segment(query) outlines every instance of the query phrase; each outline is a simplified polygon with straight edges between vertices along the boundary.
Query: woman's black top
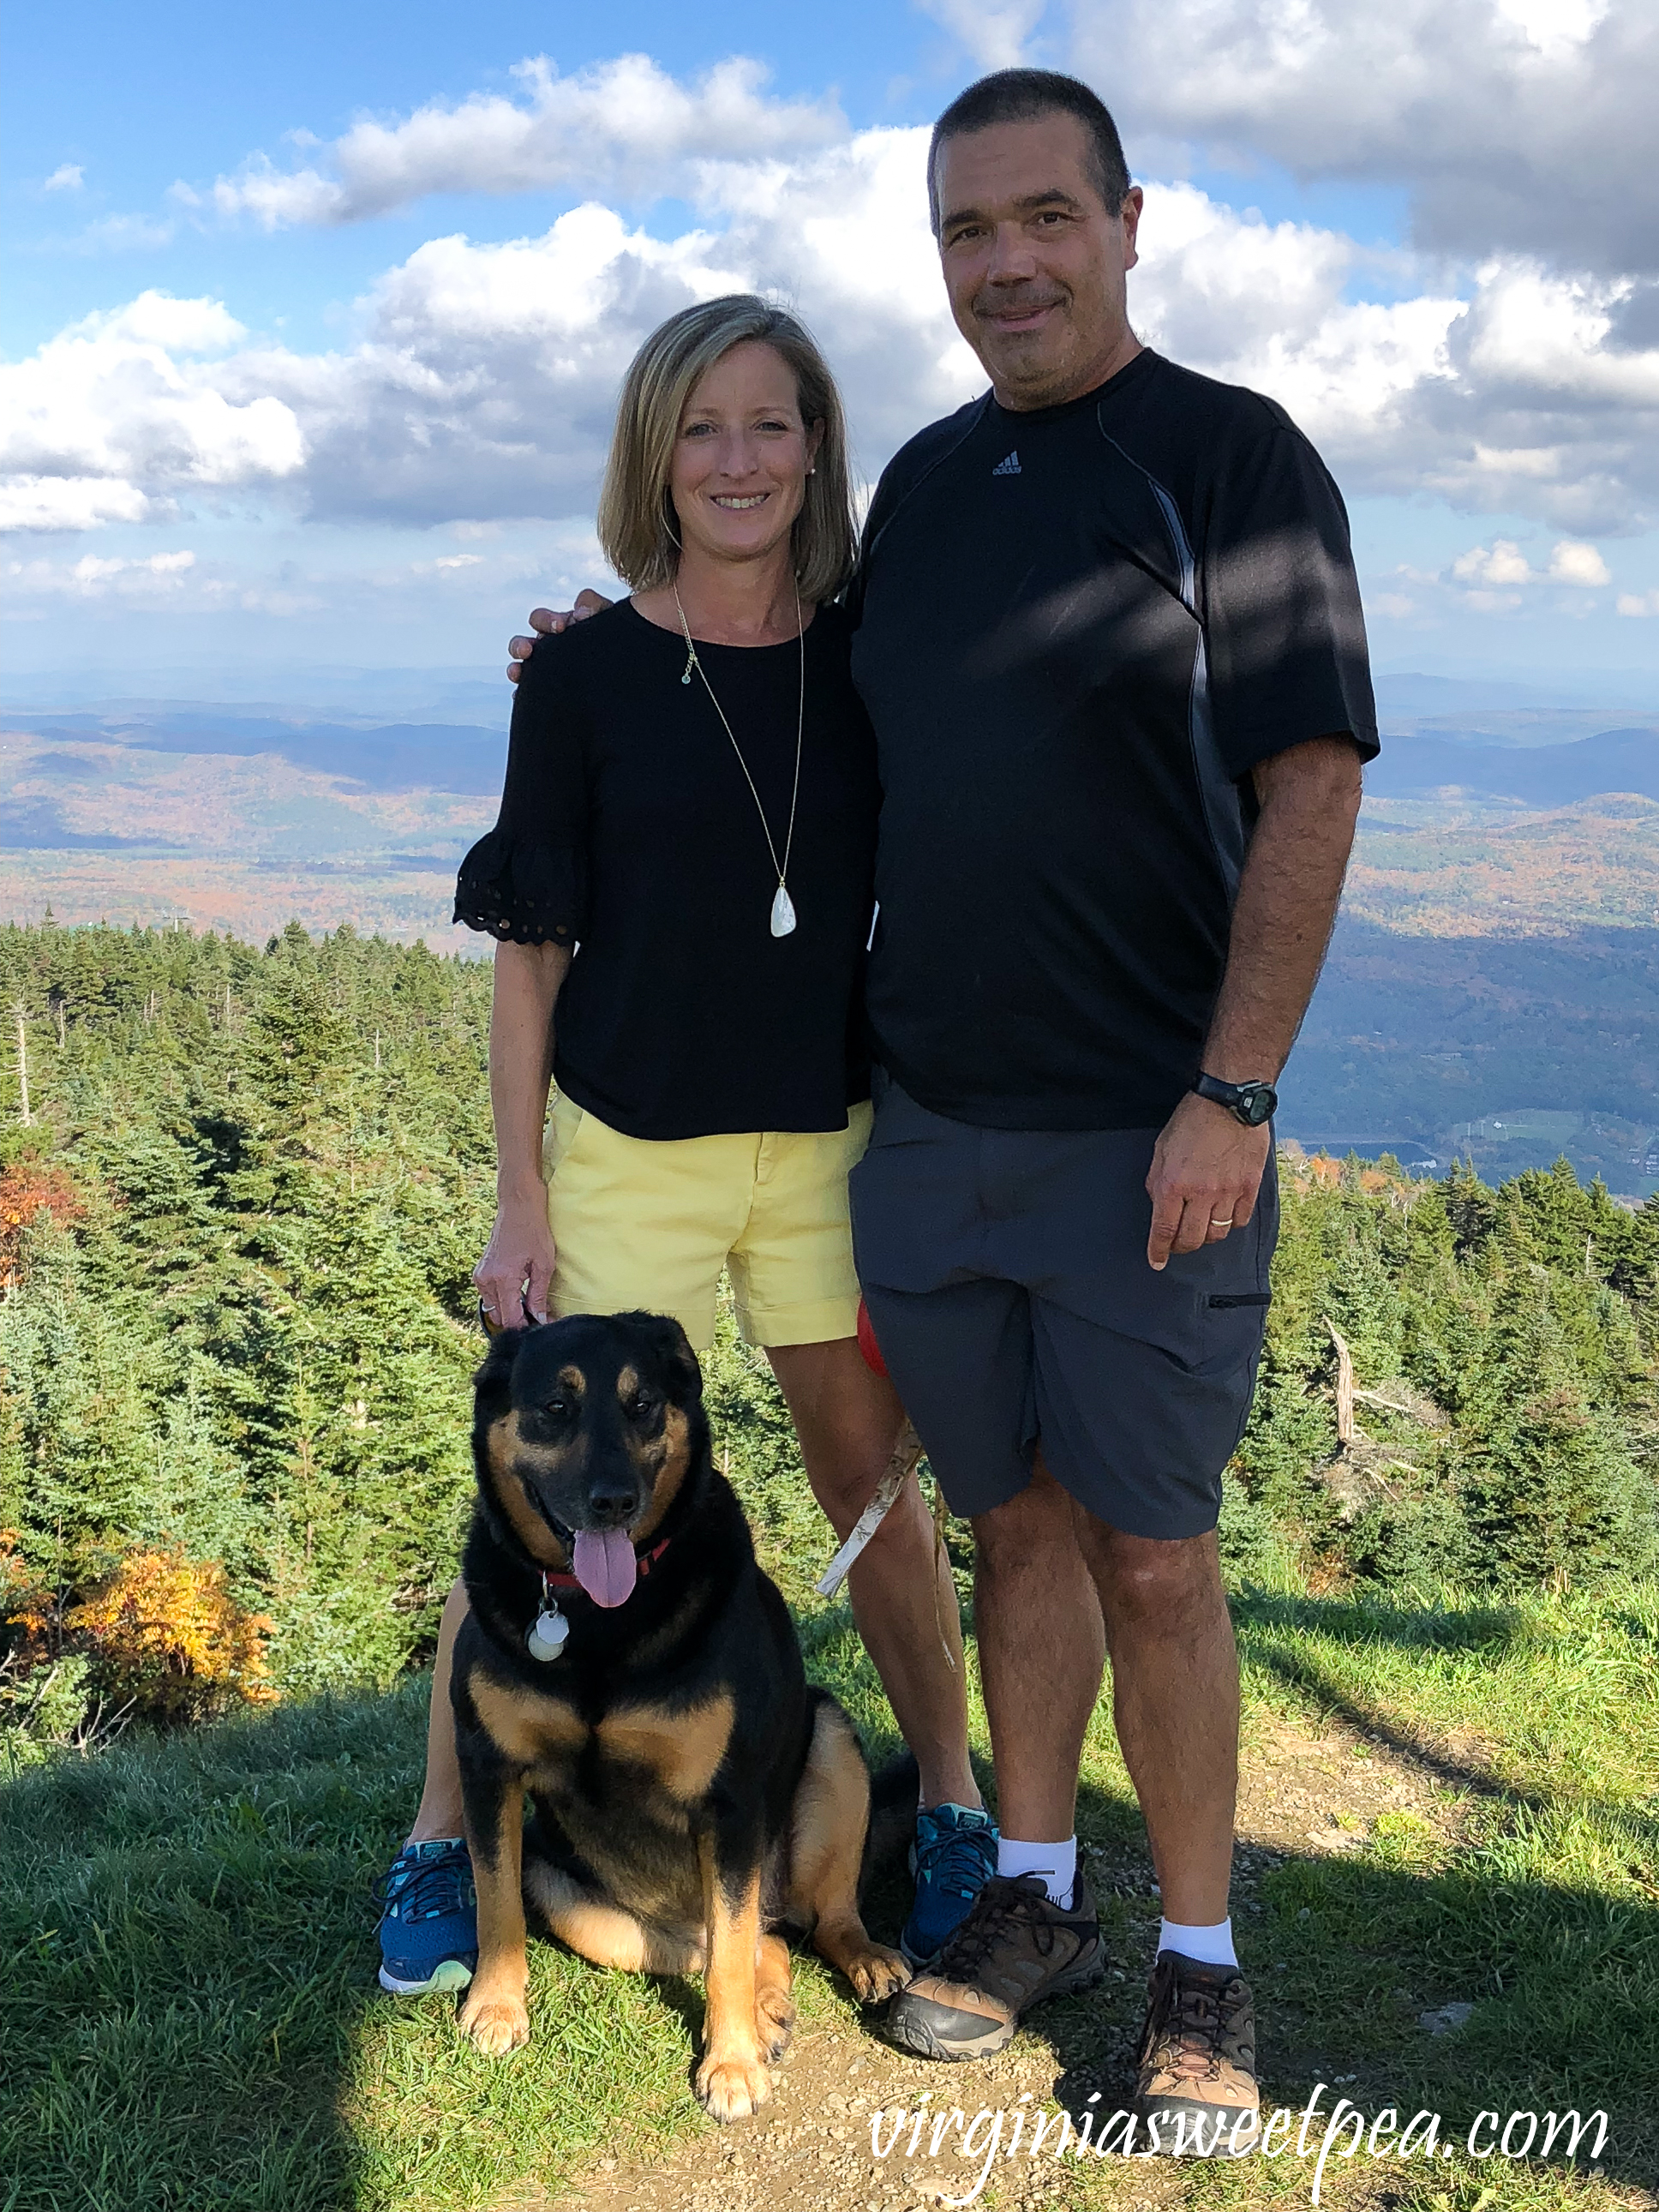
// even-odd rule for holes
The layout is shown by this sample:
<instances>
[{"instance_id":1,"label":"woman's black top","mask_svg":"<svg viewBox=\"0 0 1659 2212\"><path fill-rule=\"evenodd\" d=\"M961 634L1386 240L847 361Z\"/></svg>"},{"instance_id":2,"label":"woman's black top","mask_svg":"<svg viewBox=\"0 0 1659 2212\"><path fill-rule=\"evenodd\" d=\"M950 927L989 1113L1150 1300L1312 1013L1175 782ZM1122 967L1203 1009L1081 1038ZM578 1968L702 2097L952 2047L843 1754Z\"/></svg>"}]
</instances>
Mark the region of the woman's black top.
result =
<instances>
[{"instance_id":1,"label":"woman's black top","mask_svg":"<svg viewBox=\"0 0 1659 2212\"><path fill-rule=\"evenodd\" d=\"M559 1091L612 1127L639 1139L675 1139L725 1132L842 1130L848 1105L869 1095L861 1009L862 963L871 921L878 793L872 732L849 678L850 629L841 609L822 606L805 631L805 694L799 799L787 883L799 927L775 939L769 925L777 880L754 797L703 682L684 683L686 644L623 603L538 644L518 683L501 817L460 866L455 920L506 939L578 945L557 1003L554 1075ZM795 764L800 655L794 640L763 648L698 643L698 654L754 781L781 860Z\"/></svg>"}]
</instances>

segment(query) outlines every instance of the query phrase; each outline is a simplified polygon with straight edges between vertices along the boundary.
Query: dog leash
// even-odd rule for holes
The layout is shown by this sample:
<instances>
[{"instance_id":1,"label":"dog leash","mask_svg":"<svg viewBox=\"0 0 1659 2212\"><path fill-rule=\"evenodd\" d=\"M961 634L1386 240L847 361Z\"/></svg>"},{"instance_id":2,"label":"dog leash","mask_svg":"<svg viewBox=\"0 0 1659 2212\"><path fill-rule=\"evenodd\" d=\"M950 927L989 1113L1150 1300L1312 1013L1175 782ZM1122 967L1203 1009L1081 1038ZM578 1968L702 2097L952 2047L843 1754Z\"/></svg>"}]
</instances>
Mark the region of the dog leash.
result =
<instances>
[{"instance_id":1,"label":"dog leash","mask_svg":"<svg viewBox=\"0 0 1659 2212\"><path fill-rule=\"evenodd\" d=\"M908 1417L886 1468L871 1499L814 1589L817 1595L829 1599L837 1594L851 1567L867 1546L919 1463L924 1447ZM933 1576L935 1623L942 1649L953 1674L957 1662L945 1634L939 1598L939 1574L945 1559L945 1527L950 1513L942 1487L935 1475L933 1516L934 1533ZM856 1323L857 1340L866 1364L880 1376L888 1373L865 1302L860 1298Z\"/></svg>"},{"instance_id":2,"label":"dog leash","mask_svg":"<svg viewBox=\"0 0 1659 2212\"><path fill-rule=\"evenodd\" d=\"M873 1495L822 1577L814 1586L817 1594L829 1599L836 1595L850 1568L867 1546L921 1459L922 1448L915 1431L907 1419L886 1468Z\"/></svg>"}]
</instances>

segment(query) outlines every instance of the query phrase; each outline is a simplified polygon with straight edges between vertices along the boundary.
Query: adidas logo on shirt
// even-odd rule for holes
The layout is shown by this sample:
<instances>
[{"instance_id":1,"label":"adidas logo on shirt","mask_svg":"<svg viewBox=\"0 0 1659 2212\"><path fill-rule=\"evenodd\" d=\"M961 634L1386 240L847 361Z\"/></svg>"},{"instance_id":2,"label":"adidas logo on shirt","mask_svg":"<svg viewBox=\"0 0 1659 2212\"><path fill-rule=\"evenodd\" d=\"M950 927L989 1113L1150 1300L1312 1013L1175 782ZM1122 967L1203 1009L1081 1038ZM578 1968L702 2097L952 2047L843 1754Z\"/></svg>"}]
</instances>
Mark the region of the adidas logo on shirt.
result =
<instances>
[{"instance_id":1,"label":"adidas logo on shirt","mask_svg":"<svg viewBox=\"0 0 1659 2212\"><path fill-rule=\"evenodd\" d=\"M1022 471L1017 450L1011 452L1003 460L995 465L991 472L994 477L1018 476Z\"/></svg>"}]
</instances>

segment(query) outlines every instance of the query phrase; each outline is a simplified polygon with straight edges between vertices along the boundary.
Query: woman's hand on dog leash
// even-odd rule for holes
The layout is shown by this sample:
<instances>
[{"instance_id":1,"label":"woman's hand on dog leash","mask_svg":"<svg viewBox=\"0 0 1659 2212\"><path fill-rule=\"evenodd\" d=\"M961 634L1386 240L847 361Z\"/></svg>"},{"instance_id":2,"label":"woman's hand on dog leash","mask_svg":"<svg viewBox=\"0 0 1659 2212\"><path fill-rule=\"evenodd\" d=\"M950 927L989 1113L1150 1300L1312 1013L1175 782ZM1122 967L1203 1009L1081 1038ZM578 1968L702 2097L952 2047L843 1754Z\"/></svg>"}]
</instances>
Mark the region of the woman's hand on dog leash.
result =
<instances>
[{"instance_id":1,"label":"woman's hand on dog leash","mask_svg":"<svg viewBox=\"0 0 1659 2212\"><path fill-rule=\"evenodd\" d=\"M509 642L508 682L517 684L523 663L533 650L538 635L557 635L573 622L583 620L611 605L613 602L587 587L579 593L573 610L554 611L540 607L532 611L528 618L532 635L515 635Z\"/></svg>"},{"instance_id":2,"label":"woman's hand on dog leash","mask_svg":"<svg viewBox=\"0 0 1659 2212\"><path fill-rule=\"evenodd\" d=\"M497 1328L522 1326L526 1318L544 1322L556 1251L547 1219L545 1191L538 1184L536 1196L501 1206L486 1251L472 1274L487 1326Z\"/></svg>"}]
</instances>

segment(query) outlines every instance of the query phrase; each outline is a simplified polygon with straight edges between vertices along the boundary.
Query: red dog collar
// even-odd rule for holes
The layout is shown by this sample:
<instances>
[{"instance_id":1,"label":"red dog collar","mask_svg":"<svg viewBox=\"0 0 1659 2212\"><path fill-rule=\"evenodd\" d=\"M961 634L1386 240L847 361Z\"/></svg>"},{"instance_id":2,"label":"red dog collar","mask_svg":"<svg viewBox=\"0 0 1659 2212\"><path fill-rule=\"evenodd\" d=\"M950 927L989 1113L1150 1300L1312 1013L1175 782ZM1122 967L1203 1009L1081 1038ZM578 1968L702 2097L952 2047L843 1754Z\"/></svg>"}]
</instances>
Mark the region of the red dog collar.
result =
<instances>
[{"instance_id":1,"label":"red dog collar","mask_svg":"<svg viewBox=\"0 0 1659 2212\"><path fill-rule=\"evenodd\" d=\"M558 1589L574 1589L581 1587L579 1578L573 1574L559 1574L543 1570L542 1577L544 1593ZM648 1574L652 1566L665 1551L671 1540L665 1537L648 1552L636 1554L637 1574L642 1578Z\"/></svg>"}]
</instances>

